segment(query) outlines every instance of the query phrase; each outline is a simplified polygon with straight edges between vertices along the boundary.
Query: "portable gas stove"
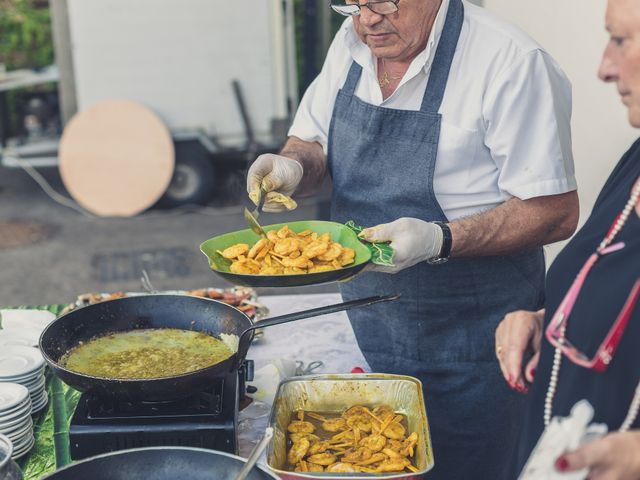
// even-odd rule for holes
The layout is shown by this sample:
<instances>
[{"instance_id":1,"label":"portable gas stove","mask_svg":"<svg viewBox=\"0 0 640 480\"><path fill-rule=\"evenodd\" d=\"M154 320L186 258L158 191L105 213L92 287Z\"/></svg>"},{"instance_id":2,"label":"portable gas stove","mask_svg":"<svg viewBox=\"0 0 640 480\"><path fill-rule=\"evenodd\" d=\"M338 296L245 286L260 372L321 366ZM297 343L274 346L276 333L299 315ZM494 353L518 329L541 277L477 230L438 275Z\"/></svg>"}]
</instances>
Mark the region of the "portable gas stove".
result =
<instances>
[{"instance_id":1,"label":"portable gas stove","mask_svg":"<svg viewBox=\"0 0 640 480\"><path fill-rule=\"evenodd\" d=\"M70 424L69 436L71 458L77 460L112 451L153 446L186 446L212 449L237 454L238 447L236 434L240 399L245 396L245 379L251 380L252 375L245 374L245 370L253 371L252 361L248 360L240 370L233 372L211 385L210 389L195 393L189 397L167 402L130 402L108 397L99 397L82 393Z\"/></svg>"}]
</instances>

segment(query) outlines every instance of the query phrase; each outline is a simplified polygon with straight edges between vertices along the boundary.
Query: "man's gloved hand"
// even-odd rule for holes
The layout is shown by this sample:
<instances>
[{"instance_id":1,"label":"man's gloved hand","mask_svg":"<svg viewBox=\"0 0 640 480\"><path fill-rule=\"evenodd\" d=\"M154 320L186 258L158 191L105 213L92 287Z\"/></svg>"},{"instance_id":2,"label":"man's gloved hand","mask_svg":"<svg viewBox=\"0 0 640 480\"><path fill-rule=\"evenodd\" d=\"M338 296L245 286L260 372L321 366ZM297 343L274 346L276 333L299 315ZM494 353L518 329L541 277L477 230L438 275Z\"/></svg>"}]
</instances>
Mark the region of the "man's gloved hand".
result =
<instances>
[{"instance_id":1,"label":"man's gloved hand","mask_svg":"<svg viewBox=\"0 0 640 480\"><path fill-rule=\"evenodd\" d=\"M404 217L387 224L381 224L364 230L359 234L360 238L370 242L389 242L394 251L393 261L394 267L373 264L367 270L389 273L396 273L420 262L434 258L440 253L443 242L443 233L439 225L414 218Z\"/></svg>"},{"instance_id":2,"label":"man's gloved hand","mask_svg":"<svg viewBox=\"0 0 640 480\"><path fill-rule=\"evenodd\" d=\"M303 177L303 166L297 161L280 155L272 154L261 154L253 163L249 169L247 179L247 191L251 200L257 205L260 200L260 186L266 192L278 192L288 197L292 195ZM267 197L263 207L263 211L270 212L278 212L288 210L282 202L276 202L272 201Z\"/></svg>"}]
</instances>

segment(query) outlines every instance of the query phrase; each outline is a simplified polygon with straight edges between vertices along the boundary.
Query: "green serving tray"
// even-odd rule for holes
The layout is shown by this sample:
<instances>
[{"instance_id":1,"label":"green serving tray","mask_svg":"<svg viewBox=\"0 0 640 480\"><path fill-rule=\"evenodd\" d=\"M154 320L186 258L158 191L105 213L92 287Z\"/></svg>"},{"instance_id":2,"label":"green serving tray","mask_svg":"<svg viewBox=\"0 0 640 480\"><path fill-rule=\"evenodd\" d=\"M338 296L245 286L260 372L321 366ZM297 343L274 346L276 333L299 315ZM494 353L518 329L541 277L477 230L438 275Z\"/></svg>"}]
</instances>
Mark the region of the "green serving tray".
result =
<instances>
[{"instance_id":1,"label":"green serving tray","mask_svg":"<svg viewBox=\"0 0 640 480\"><path fill-rule=\"evenodd\" d=\"M237 274L229 271L230 261L224 258L216 252L238 243L254 244L261 238L250 229L241 230L214 237L205 241L200 245L200 249L208 259L210 268L216 273L235 285L241 285L255 287L287 287L311 285L344 280L353 276L362 270L371 259L371 254L369 250L358 238L355 232L345 225L339 223L326 221L297 221L263 226L264 231L277 230L287 224L293 232L300 232L309 229L319 234L330 233L332 241L338 242L345 247L353 248L355 252L355 260L352 264L337 270L305 274L275 275L263 275Z\"/></svg>"}]
</instances>

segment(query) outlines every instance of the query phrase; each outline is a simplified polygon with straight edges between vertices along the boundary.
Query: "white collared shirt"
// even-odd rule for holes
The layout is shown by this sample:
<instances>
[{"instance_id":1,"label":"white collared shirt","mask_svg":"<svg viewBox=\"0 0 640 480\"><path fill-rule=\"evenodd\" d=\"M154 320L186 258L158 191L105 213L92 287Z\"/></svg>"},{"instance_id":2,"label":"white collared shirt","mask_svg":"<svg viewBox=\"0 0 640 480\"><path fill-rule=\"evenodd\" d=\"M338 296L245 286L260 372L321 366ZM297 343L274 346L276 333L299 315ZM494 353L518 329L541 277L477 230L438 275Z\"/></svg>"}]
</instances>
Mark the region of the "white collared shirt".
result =
<instances>
[{"instance_id":1,"label":"white collared shirt","mask_svg":"<svg viewBox=\"0 0 640 480\"><path fill-rule=\"evenodd\" d=\"M570 134L571 88L569 81L554 60L527 34L483 9L464 0L464 20L441 108L442 124L434 177L434 190L439 203L448 219L452 220L490 209L513 197L523 199L563 193L576 189ZM413 60L395 92L384 101L378 82L376 61L370 50L356 35L351 18L346 20L334 38L321 72L305 93L289 133L306 141L319 142L327 152L329 127L338 90L343 86L352 62L356 61L364 69L354 95L372 105L395 109L419 110L429 76L431 65L444 24L449 1L443 0L426 48Z\"/></svg>"}]
</instances>

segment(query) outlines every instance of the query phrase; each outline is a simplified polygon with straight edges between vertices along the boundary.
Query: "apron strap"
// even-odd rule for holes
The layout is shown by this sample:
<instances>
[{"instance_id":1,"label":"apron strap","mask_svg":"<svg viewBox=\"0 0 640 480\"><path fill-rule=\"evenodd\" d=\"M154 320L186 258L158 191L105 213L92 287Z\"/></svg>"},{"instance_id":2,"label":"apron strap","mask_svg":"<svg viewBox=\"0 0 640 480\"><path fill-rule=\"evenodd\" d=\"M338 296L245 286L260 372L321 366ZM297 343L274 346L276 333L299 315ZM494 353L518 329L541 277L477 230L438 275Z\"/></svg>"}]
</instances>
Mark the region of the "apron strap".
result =
<instances>
[{"instance_id":1,"label":"apron strap","mask_svg":"<svg viewBox=\"0 0 640 480\"><path fill-rule=\"evenodd\" d=\"M464 7L461 0L450 0L445 22L435 55L428 83L426 88L421 107L421 112L434 113L438 113L444 94L452 62L457 45L464 18Z\"/></svg>"},{"instance_id":2,"label":"apron strap","mask_svg":"<svg viewBox=\"0 0 640 480\"><path fill-rule=\"evenodd\" d=\"M354 61L353 60L348 73L347 78L342 88L343 93L353 96L355 94L355 90L361 75L362 68L359 64Z\"/></svg>"}]
</instances>

